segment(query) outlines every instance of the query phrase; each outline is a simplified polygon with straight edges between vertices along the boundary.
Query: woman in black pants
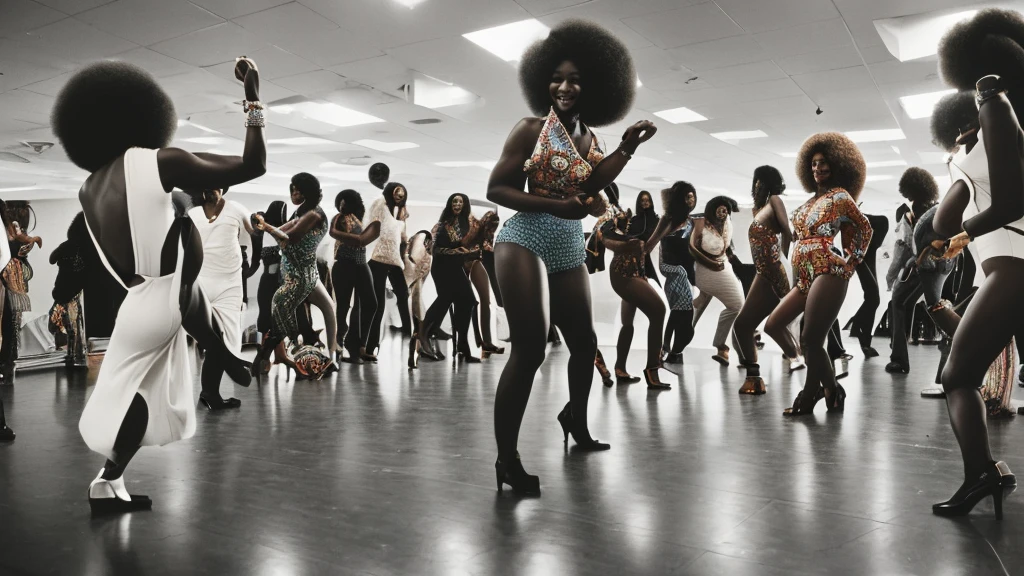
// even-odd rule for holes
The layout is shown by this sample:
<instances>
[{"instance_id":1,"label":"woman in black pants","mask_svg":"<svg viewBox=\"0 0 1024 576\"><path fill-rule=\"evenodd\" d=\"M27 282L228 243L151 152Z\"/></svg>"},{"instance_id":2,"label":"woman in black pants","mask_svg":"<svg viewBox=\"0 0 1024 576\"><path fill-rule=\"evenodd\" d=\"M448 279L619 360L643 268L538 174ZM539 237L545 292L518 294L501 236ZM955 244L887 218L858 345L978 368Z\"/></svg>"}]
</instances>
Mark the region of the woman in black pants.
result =
<instances>
[{"instance_id":1,"label":"woman in black pants","mask_svg":"<svg viewBox=\"0 0 1024 576\"><path fill-rule=\"evenodd\" d=\"M481 229L489 228L492 217L488 215L471 225L470 218L470 200L466 195L457 193L450 196L438 222L432 231L433 243L433 259L431 274L438 295L427 311L420 330L410 345L409 368L415 368L417 351L430 358L439 359L430 349L428 337L434 326L438 325L447 313L450 307L454 304L454 322L453 331L457 334L459 359L468 363L479 363L480 359L472 356L468 341L468 332L474 307L477 303L470 280L465 271L465 260L479 257L477 238Z\"/></svg>"},{"instance_id":2,"label":"woman in black pants","mask_svg":"<svg viewBox=\"0 0 1024 576\"><path fill-rule=\"evenodd\" d=\"M281 259L280 248L277 241L273 239L264 247L264 240L265 232L257 231L252 236L254 260L250 269L254 271L261 261L265 270L260 278L257 290L257 304L258 308L257 329L262 336L261 340L265 341L269 336L272 325L272 299L274 294L281 285L280 268ZM264 220L269 224L276 227L283 225L287 218L287 206L285 201L272 201L263 215ZM265 374L269 372L270 366L269 362L264 362L261 357L258 362L253 363L253 374Z\"/></svg>"},{"instance_id":3,"label":"woman in black pants","mask_svg":"<svg viewBox=\"0 0 1024 576\"><path fill-rule=\"evenodd\" d=\"M377 360L367 353L366 347L372 321L376 312L377 304L371 272L366 260L366 246L379 236L380 222L373 222L364 229L361 222L366 210L360 195L355 190L345 189L336 196L335 205L339 213L335 217L328 233L336 240L335 259L331 274L335 292L337 323L337 339L349 353L348 362L361 363L366 360ZM355 304L351 313L351 332L346 321L353 292L355 292Z\"/></svg>"},{"instance_id":4,"label":"woman in black pants","mask_svg":"<svg viewBox=\"0 0 1024 576\"><path fill-rule=\"evenodd\" d=\"M396 296L399 315L402 323L401 330L403 335L411 335L411 323L409 309L408 287L404 275L404 262L401 249L407 241L406 230L406 222L409 213L406 208L407 190L402 184L390 182L383 188L383 197L376 200L371 206L368 217L369 221L368 226L376 222L379 227L379 236L369 263L374 285L376 300L379 304L369 329L369 337L366 344L367 355L364 359L375 361L374 354L379 344L381 323L384 315L385 283L390 282L392 290Z\"/></svg>"},{"instance_id":5,"label":"woman in black pants","mask_svg":"<svg viewBox=\"0 0 1024 576\"><path fill-rule=\"evenodd\" d=\"M875 314L880 304L879 284L877 279L876 264L876 253L888 232L889 223L886 217L878 215L866 215L872 227L873 233L871 242L862 262L856 267L856 274L864 294L864 300L851 320L851 336L858 338L863 353L866 358L876 357L880 354L871 346Z\"/></svg>"}]
</instances>

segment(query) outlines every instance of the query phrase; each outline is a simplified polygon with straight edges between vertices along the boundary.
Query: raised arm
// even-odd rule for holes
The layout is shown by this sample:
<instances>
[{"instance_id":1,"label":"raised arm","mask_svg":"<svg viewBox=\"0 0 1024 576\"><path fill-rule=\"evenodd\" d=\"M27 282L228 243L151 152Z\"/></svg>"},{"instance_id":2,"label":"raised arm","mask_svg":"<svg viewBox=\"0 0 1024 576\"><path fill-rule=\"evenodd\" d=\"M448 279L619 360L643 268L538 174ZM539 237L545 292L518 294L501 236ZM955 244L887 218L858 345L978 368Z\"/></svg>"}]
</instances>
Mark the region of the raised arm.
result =
<instances>
[{"instance_id":1,"label":"raised arm","mask_svg":"<svg viewBox=\"0 0 1024 576\"><path fill-rule=\"evenodd\" d=\"M620 174L639 146L654 136L657 131L656 127L652 122L644 120L636 123L626 130L618 147L606 156L594 169L589 177L581 186L583 192L590 196L595 195L613 182Z\"/></svg>"},{"instance_id":2,"label":"raised arm","mask_svg":"<svg viewBox=\"0 0 1024 576\"><path fill-rule=\"evenodd\" d=\"M246 120L246 137L242 156L233 156L204 153L194 154L178 148L164 148L159 151L157 156L161 182L169 193L173 188L190 189L209 187L226 187L250 181L266 173L266 146L262 119L257 120L253 115ZM244 73L245 100L249 102L259 102L259 74L254 62L243 57L236 65L236 76Z\"/></svg>"}]
</instances>

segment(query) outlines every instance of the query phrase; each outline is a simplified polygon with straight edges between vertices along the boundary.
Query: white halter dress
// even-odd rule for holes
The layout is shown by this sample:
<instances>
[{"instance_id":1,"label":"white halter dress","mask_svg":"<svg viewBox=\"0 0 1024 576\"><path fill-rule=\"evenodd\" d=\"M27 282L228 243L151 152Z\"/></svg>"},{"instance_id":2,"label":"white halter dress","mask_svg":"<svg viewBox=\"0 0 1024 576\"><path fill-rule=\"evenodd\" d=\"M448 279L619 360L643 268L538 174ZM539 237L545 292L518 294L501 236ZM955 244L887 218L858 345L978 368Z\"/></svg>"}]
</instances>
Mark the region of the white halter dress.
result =
<instances>
[{"instance_id":1,"label":"white halter dress","mask_svg":"<svg viewBox=\"0 0 1024 576\"><path fill-rule=\"evenodd\" d=\"M123 157L128 214L135 262L135 272L144 279L142 283L131 288L119 310L112 335L92 393L83 412L79 425L80 433L90 449L111 458L114 442L128 408L137 392L147 403L149 414L148 426L142 442L143 446L163 445L193 436L196 427L191 366L179 303L183 254L179 243L177 266L173 275L159 276L161 250L174 219L174 212L170 195L164 191L159 175L156 150L132 148ZM108 261L87 218L90 234L105 266L118 281L123 283Z\"/></svg>"},{"instance_id":2,"label":"white halter dress","mask_svg":"<svg viewBox=\"0 0 1024 576\"><path fill-rule=\"evenodd\" d=\"M241 350L242 332L241 310L243 301L241 239L246 232L245 222L250 216L241 204L227 199L219 217L211 224L202 206L191 208L188 213L199 233L203 244L204 258L198 279L202 290L209 298L213 313L222 332L224 341L229 351L239 355Z\"/></svg>"}]
</instances>

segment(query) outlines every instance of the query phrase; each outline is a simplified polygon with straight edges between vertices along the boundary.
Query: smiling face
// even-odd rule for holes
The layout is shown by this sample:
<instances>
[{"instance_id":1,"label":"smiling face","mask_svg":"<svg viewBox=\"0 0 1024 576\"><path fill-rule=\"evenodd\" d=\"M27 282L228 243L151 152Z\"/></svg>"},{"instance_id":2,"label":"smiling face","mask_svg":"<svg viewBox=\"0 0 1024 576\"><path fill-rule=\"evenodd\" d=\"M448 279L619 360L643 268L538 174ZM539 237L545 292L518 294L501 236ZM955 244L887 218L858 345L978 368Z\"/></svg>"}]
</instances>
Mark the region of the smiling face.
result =
<instances>
[{"instance_id":1,"label":"smiling face","mask_svg":"<svg viewBox=\"0 0 1024 576\"><path fill-rule=\"evenodd\" d=\"M464 207L464 202L462 196L457 196L452 199L452 211L454 215L458 216L461 214Z\"/></svg>"},{"instance_id":2,"label":"smiling face","mask_svg":"<svg viewBox=\"0 0 1024 576\"><path fill-rule=\"evenodd\" d=\"M290 190L290 196L291 202L295 205L301 205L305 199L301 192L293 185L291 185Z\"/></svg>"},{"instance_id":3,"label":"smiling face","mask_svg":"<svg viewBox=\"0 0 1024 576\"><path fill-rule=\"evenodd\" d=\"M556 110L560 113L567 113L573 110L577 103L581 92L580 77L580 72L573 62L567 60L563 62L555 69L550 82L549 91Z\"/></svg>"},{"instance_id":4,"label":"smiling face","mask_svg":"<svg viewBox=\"0 0 1024 576\"><path fill-rule=\"evenodd\" d=\"M392 194L395 205L401 205L405 200L407 196L406 190L401 186L396 186L394 189Z\"/></svg>"},{"instance_id":5,"label":"smiling face","mask_svg":"<svg viewBox=\"0 0 1024 576\"><path fill-rule=\"evenodd\" d=\"M812 157L811 164L812 173L816 184L820 186L827 182L830 179L831 175L829 164L824 154L818 152Z\"/></svg>"}]
</instances>

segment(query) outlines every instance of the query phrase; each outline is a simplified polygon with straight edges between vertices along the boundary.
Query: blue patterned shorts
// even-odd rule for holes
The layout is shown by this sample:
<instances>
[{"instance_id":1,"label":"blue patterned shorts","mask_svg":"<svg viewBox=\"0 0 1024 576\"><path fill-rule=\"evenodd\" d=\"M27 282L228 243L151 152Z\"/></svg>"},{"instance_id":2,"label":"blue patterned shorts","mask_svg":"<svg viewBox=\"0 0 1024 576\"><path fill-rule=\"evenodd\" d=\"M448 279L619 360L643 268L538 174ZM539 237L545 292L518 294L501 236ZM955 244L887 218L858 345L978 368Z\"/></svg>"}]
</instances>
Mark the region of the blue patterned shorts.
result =
<instances>
[{"instance_id":1,"label":"blue patterned shorts","mask_svg":"<svg viewBox=\"0 0 1024 576\"><path fill-rule=\"evenodd\" d=\"M576 220L565 220L546 213L535 213L519 212L507 220L495 239L495 243L513 243L524 247L538 255L545 265L549 275L573 269L583 265L585 261L585 246L582 223Z\"/></svg>"},{"instance_id":2,"label":"blue patterned shorts","mask_svg":"<svg viewBox=\"0 0 1024 576\"><path fill-rule=\"evenodd\" d=\"M693 310L693 300L692 289L684 266L680 265L671 265L662 263L660 269L665 278L665 292L670 306L670 310Z\"/></svg>"}]
</instances>

